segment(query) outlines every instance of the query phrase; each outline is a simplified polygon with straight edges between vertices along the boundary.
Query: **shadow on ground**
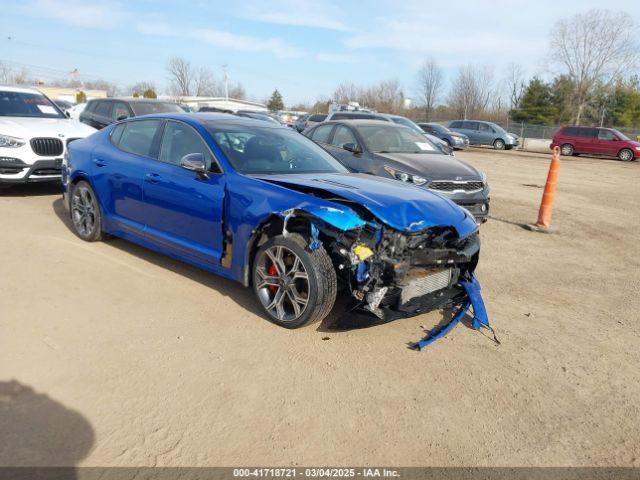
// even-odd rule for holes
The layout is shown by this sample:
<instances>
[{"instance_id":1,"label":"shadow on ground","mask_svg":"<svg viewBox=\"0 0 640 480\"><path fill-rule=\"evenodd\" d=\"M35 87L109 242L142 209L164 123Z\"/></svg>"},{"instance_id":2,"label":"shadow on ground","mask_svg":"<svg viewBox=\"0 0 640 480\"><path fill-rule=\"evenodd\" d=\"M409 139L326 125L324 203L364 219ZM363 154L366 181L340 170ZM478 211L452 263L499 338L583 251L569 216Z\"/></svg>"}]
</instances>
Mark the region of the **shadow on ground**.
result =
<instances>
[{"instance_id":1,"label":"shadow on ground","mask_svg":"<svg viewBox=\"0 0 640 480\"><path fill-rule=\"evenodd\" d=\"M10 186L3 185L0 189L0 197L31 197L35 196L60 195L62 194L62 188L59 182L40 182L36 183L17 184Z\"/></svg>"},{"instance_id":2,"label":"shadow on ground","mask_svg":"<svg viewBox=\"0 0 640 480\"><path fill-rule=\"evenodd\" d=\"M76 478L74 466L87 456L93 447L95 439L94 431L90 423L79 413L66 407L61 403L15 380L0 381L0 468L0 477L9 474L12 479L33 477L34 473L32 469L17 469L10 471L4 467L68 467L58 471L59 478L72 479Z\"/></svg>"}]
</instances>

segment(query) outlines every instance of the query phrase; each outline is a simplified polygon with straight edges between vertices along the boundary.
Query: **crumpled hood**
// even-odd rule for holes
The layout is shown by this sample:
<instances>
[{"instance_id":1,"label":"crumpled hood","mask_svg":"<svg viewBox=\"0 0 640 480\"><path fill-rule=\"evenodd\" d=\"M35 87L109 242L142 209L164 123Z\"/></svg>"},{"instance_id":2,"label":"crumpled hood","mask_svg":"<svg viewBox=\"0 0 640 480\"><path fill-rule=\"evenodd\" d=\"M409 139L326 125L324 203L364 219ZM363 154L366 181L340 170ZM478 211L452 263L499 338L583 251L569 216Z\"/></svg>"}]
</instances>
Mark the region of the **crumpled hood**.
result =
<instances>
[{"instance_id":1,"label":"crumpled hood","mask_svg":"<svg viewBox=\"0 0 640 480\"><path fill-rule=\"evenodd\" d=\"M93 133L97 130L78 121L66 118L49 118L27 117L4 117L0 116L0 133L14 137L29 139L37 137L52 137L64 139L69 138L83 138Z\"/></svg>"},{"instance_id":2,"label":"crumpled hood","mask_svg":"<svg viewBox=\"0 0 640 480\"><path fill-rule=\"evenodd\" d=\"M481 175L474 167L450 155L432 154L394 153L375 153L376 158L380 161L393 167L404 170L408 173L419 175L430 180L459 180L472 180L481 180Z\"/></svg>"},{"instance_id":3,"label":"crumpled hood","mask_svg":"<svg viewBox=\"0 0 640 480\"><path fill-rule=\"evenodd\" d=\"M260 179L302 192L306 188L323 190L363 206L382 222L396 230L413 233L435 226L453 226L462 238L475 231L477 227L472 216L449 200L422 188L404 184L396 180L358 173L349 174L302 174L280 175L255 175Z\"/></svg>"}]
</instances>

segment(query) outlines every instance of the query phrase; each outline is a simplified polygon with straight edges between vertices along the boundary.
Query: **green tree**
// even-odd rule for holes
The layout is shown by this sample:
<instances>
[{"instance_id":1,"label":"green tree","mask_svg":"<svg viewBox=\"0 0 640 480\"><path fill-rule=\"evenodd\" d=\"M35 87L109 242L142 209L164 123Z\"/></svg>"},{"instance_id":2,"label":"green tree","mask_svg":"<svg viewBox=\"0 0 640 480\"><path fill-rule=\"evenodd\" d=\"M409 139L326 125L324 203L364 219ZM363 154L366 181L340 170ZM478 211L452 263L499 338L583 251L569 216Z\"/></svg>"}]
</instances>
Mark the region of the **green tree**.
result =
<instances>
[{"instance_id":1,"label":"green tree","mask_svg":"<svg viewBox=\"0 0 640 480\"><path fill-rule=\"evenodd\" d=\"M555 122L557 115L557 108L554 104L550 85L537 78L533 78L529 83L521 99L518 108L511 111L511 116L515 121L536 124L550 124Z\"/></svg>"},{"instance_id":2,"label":"green tree","mask_svg":"<svg viewBox=\"0 0 640 480\"><path fill-rule=\"evenodd\" d=\"M276 88L272 94L270 98L267 103L267 107L269 111L274 112L279 111L284 109L283 97Z\"/></svg>"},{"instance_id":3,"label":"green tree","mask_svg":"<svg viewBox=\"0 0 640 480\"><path fill-rule=\"evenodd\" d=\"M142 95L145 98L155 99L157 98L157 94L155 92L153 88L149 88L145 90Z\"/></svg>"},{"instance_id":4,"label":"green tree","mask_svg":"<svg viewBox=\"0 0 640 480\"><path fill-rule=\"evenodd\" d=\"M78 91L76 94L76 103L86 103L87 101L87 99L86 94L82 91Z\"/></svg>"},{"instance_id":5,"label":"green tree","mask_svg":"<svg viewBox=\"0 0 640 480\"><path fill-rule=\"evenodd\" d=\"M140 96L138 92L133 92L132 97L137 98Z\"/></svg>"}]
</instances>

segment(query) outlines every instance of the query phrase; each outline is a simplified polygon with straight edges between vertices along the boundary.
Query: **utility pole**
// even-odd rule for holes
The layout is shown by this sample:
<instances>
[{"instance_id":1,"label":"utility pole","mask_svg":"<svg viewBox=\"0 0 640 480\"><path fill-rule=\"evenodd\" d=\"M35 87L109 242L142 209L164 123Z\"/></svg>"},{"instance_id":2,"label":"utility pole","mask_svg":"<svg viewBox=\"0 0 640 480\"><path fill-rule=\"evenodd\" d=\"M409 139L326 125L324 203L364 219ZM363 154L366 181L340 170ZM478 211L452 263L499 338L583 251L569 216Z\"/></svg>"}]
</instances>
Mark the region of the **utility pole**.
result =
<instances>
[{"instance_id":1,"label":"utility pole","mask_svg":"<svg viewBox=\"0 0 640 480\"><path fill-rule=\"evenodd\" d=\"M229 101L228 82L228 74L227 65L225 64L226 65L222 65L224 79L225 91L225 98L227 102Z\"/></svg>"}]
</instances>

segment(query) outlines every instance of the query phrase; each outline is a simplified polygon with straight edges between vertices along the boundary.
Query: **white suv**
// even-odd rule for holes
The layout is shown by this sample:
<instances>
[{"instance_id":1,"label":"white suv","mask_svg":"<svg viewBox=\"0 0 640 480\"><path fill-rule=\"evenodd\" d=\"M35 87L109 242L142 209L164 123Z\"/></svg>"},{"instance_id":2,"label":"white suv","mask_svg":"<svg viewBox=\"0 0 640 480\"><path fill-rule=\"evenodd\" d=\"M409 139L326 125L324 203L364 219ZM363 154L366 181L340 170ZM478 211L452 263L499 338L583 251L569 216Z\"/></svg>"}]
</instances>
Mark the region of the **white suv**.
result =
<instances>
[{"instance_id":1,"label":"white suv","mask_svg":"<svg viewBox=\"0 0 640 480\"><path fill-rule=\"evenodd\" d=\"M85 137L96 131L94 128L68 118L52 101L36 89L0 86L0 187L18 183L41 181L60 181L62 161L69 142Z\"/></svg>"}]
</instances>

